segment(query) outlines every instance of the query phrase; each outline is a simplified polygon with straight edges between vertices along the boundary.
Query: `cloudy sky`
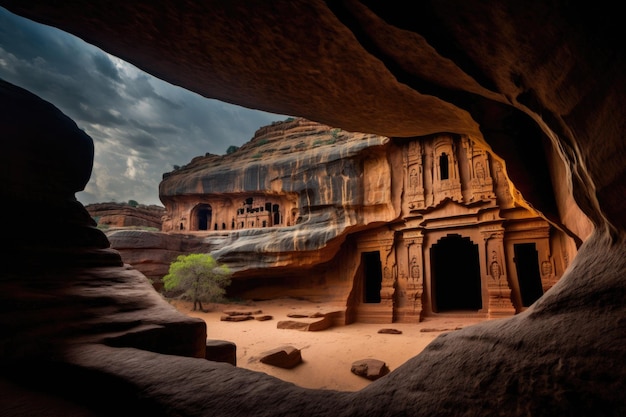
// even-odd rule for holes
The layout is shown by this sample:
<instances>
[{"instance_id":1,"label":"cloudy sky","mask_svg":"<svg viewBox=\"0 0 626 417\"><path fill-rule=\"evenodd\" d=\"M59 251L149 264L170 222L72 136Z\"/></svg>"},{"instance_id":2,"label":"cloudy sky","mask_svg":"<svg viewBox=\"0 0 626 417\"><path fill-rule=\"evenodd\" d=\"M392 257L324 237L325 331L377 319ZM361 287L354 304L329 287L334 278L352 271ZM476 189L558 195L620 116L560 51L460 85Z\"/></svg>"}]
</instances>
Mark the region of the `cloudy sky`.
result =
<instances>
[{"instance_id":1,"label":"cloudy sky","mask_svg":"<svg viewBox=\"0 0 626 417\"><path fill-rule=\"evenodd\" d=\"M171 171L174 165L185 165L194 157L207 153L224 154L230 145L240 146L250 140L258 128L288 117L257 111L206 98L162 81L113 56L65 32L21 18L0 7L0 78L26 89L53 104L70 117L95 141L95 159L91 179L84 191L77 194L78 200L85 204L114 201L123 202L134 200L142 204L162 204L158 197L158 186L163 173Z\"/></svg>"}]
</instances>

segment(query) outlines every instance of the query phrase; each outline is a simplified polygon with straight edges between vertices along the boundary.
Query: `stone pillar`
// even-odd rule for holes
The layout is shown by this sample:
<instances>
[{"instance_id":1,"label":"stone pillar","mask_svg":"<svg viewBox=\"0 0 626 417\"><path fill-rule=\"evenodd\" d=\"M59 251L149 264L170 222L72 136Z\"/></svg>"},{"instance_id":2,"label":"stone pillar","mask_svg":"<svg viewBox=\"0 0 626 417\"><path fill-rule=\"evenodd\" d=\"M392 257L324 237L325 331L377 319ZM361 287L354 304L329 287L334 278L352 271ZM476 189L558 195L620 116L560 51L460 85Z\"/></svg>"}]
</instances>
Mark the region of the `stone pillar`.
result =
<instances>
[{"instance_id":1,"label":"stone pillar","mask_svg":"<svg viewBox=\"0 0 626 417\"><path fill-rule=\"evenodd\" d=\"M406 169L408 177L407 181L408 187L409 210L423 209L425 206L423 170L423 147L420 140L416 139L409 143L407 159L406 163L407 167Z\"/></svg>"},{"instance_id":2,"label":"stone pillar","mask_svg":"<svg viewBox=\"0 0 626 417\"><path fill-rule=\"evenodd\" d=\"M486 230L481 231L485 244L485 259L484 267L487 277L483 279L483 283L487 282L488 302L487 310L490 317L510 316L515 314L515 309L511 299L511 289L508 282L503 243L504 233L504 229L498 226L498 229Z\"/></svg>"},{"instance_id":3,"label":"stone pillar","mask_svg":"<svg viewBox=\"0 0 626 417\"><path fill-rule=\"evenodd\" d=\"M419 321L421 316L422 308L423 280L423 237L420 231L418 236L416 236L407 242L407 246L409 257L409 272L407 288L407 295L411 305L410 316L415 318Z\"/></svg>"},{"instance_id":4,"label":"stone pillar","mask_svg":"<svg viewBox=\"0 0 626 417\"><path fill-rule=\"evenodd\" d=\"M395 286L395 280L394 276L395 268L384 262L383 267L383 273L382 278L380 295L381 299L380 304L384 311L389 311L393 315L394 304Z\"/></svg>"},{"instance_id":5,"label":"stone pillar","mask_svg":"<svg viewBox=\"0 0 626 417\"><path fill-rule=\"evenodd\" d=\"M423 237L421 231L406 231L403 235L403 249L407 255L403 258L406 265L403 265L401 269L406 272L403 274L404 298L402 307L397 309L396 314L398 321L405 322L419 322L421 318L422 308L423 280Z\"/></svg>"}]
</instances>

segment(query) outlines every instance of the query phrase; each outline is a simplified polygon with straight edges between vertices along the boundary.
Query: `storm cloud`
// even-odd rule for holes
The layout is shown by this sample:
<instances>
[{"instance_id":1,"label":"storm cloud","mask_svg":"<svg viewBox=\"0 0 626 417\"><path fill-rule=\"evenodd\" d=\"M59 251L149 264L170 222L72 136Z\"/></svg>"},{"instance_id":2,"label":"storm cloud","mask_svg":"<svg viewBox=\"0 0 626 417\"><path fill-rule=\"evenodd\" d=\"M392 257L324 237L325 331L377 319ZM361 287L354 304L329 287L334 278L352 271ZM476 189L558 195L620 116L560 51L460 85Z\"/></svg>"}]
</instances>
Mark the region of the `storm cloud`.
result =
<instances>
[{"instance_id":1,"label":"storm cloud","mask_svg":"<svg viewBox=\"0 0 626 417\"><path fill-rule=\"evenodd\" d=\"M160 80L113 56L63 31L22 18L0 7L0 78L28 90L53 104L70 117L94 140L95 157L91 179L84 191L77 194L78 200L85 204L102 202L135 200L143 204L162 204L158 198L158 185L164 173L172 170L174 165L184 165L196 156L207 153L224 154L230 145L239 146L251 139L258 128L289 117L253 110L206 98Z\"/></svg>"}]
</instances>

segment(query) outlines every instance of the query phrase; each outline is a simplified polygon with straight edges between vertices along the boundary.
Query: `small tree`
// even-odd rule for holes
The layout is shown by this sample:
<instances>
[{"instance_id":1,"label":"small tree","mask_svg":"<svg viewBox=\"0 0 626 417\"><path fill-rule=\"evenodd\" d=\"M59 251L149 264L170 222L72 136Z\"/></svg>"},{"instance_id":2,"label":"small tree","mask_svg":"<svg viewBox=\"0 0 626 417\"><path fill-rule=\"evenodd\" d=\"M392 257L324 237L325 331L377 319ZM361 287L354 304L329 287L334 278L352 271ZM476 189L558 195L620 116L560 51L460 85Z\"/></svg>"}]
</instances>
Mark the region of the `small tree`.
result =
<instances>
[{"instance_id":1,"label":"small tree","mask_svg":"<svg viewBox=\"0 0 626 417\"><path fill-rule=\"evenodd\" d=\"M225 288L230 285L231 281L230 277L231 273L226 265L218 265L214 258L209 254L192 254L188 255L181 255L173 262L170 265L168 274L163 277L164 290L178 290L182 291L181 298L193 300L193 311L199 310L204 311L202 302L216 302L222 300L225 293Z\"/></svg>"},{"instance_id":2,"label":"small tree","mask_svg":"<svg viewBox=\"0 0 626 417\"><path fill-rule=\"evenodd\" d=\"M228 147L226 151L226 154L229 155L235 152L240 148L234 145L232 145Z\"/></svg>"}]
</instances>

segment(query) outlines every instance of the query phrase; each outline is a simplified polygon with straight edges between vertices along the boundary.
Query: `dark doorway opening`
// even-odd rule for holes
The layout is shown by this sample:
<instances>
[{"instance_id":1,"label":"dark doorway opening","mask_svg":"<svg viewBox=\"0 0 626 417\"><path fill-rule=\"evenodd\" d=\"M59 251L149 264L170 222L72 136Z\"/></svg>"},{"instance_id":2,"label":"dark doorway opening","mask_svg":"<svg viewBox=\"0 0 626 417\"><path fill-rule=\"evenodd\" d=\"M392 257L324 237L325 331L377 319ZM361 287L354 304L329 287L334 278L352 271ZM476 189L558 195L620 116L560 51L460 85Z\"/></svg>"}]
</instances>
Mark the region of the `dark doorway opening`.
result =
<instances>
[{"instance_id":1,"label":"dark doorway opening","mask_svg":"<svg viewBox=\"0 0 626 417\"><path fill-rule=\"evenodd\" d=\"M538 254L535 243L527 243L523 244L514 244L514 260L516 268L523 307L528 307L543 295L543 291L539 269Z\"/></svg>"},{"instance_id":2,"label":"dark doorway opening","mask_svg":"<svg viewBox=\"0 0 626 417\"><path fill-rule=\"evenodd\" d=\"M280 224L280 217L279 206L278 204L274 204L272 207L272 210L274 214L273 217L273 225L277 225Z\"/></svg>"},{"instance_id":3,"label":"dark doorway opening","mask_svg":"<svg viewBox=\"0 0 626 417\"><path fill-rule=\"evenodd\" d=\"M212 218L212 210L210 205L205 204L201 204L196 208L197 226L197 230L208 230L211 224Z\"/></svg>"},{"instance_id":4,"label":"dark doorway opening","mask_svg":"<svg viewBox=\"0 0 626 417\"><path fill-rule=\"evenodd\" d=\"M446 153L442 153L440 157L440 178L441 180L445 180L449 179L449 164L448 157Z\"/></svg>"},{"instance_id":5,"label":"dark doorway opening","mask_svg":"<svg viewBox=\"0 0 626 417\"><path fill-rule=\"evenodd\" d=\"M364 294L363 303L380 303L381 299L380 293L382 281L382 267L379 251L375 251L371 252L362 252L362 264L364 268Z\"/></svg>"},{"instance_id":6,"label":"dark doorway opening","mask_svg":"<svg viewBox=\"0 0 626 417\"><path fill-rule=\"evenodd\" d=\"M435 312L442 312L456 310L478 310L482 308L481 284L478 245L472 243L470 239L456 234L450 234L438 241L430 250L434 299L433 308Z\"/></svg>"}]
</instances>

